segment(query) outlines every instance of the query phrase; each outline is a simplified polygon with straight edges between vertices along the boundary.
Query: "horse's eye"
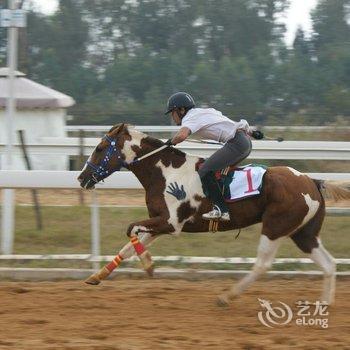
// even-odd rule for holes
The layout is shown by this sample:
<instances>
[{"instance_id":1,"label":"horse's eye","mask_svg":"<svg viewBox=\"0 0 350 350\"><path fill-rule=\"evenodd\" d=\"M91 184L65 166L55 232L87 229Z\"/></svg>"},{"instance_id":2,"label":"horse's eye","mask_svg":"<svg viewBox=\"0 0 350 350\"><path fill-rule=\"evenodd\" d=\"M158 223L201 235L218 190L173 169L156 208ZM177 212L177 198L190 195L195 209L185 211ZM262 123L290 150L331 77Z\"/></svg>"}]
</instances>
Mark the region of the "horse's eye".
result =
<instances>
[{"instance_id":1,"label":"horse's eye","mask_svg":"<svg viewBox=\"0 0 350 350\"><path fill-rule=\"evenodd\" d=\"M96 148L96 152L101 152L103 150L102 147L98 146Z\"/></svg>"}]
</instances>

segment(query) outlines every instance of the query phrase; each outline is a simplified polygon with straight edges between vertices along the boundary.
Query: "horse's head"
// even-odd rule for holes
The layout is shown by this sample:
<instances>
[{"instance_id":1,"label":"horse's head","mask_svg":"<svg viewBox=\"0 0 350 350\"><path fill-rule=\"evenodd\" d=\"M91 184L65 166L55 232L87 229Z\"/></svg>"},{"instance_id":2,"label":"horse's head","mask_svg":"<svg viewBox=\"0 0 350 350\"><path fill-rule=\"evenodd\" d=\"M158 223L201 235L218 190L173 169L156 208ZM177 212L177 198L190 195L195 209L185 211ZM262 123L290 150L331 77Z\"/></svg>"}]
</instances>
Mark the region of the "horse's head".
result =
<instances>
[{"instance_id":1,"label":"horse's head","mask_svg":"<svg viewBox=\"0 0 350 350\"><path fill-rule=\"evenodd\" d=\"M111 128L107 134L103 137L87 161L85 166L79 176L78 180L83 188L88 189L92 189L96 184L116 171L118 171L123 167L127 168L129 163L133 160L135 153L131 151L130 145L132 138L129 132L127 125L123 124L118 124ZM135 140L136 144L139 140Z\"/></svg>"}]
</instances>

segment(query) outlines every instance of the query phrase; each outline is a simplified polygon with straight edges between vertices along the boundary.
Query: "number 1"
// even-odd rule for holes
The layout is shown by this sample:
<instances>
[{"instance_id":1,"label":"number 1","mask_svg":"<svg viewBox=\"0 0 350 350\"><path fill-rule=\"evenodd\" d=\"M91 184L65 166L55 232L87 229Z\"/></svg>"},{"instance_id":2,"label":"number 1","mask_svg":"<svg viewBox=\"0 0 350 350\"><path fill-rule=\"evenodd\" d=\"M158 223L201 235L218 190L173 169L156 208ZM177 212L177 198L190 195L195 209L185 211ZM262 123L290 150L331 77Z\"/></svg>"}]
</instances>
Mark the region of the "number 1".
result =
<instances>
[{"instance_id":1,"label":"number 1","mask_svg":"<svg viewBox=\"0 0 350 350\"><path fill-rule=\"evenodd\" d=\"M248 186L248 190L243 193L248 193L256 191L256 190L253 189L253 183L251 173L252 169L248 169L246 170L242 170L246 173Z\"/></svg>"}]
</instances>

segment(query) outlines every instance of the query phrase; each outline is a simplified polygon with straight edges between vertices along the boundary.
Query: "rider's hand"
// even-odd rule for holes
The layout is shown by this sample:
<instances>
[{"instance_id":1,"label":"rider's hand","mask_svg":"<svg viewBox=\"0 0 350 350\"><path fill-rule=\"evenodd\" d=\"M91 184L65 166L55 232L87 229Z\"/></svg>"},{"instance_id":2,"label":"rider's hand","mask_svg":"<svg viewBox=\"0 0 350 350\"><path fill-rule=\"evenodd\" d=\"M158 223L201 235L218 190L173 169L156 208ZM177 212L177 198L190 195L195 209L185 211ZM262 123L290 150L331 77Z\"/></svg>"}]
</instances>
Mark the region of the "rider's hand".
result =
<instances>
[{"instance_id":1,"label":"rider's hand","mask_svg":"<svg viewBox=\"0 0 350 350\"><path fill-rule=\"evenodd\" d=\"M164 144L168 146L173 146L172 139L173 138L171 138L167 140Z\"/></svg>"},{"instance_id":2,"label":"rider's hand","mask_svg":"<svg viewBox=\"0 0 350 350\"><path fill-rule=\"evenodd\" d=\"M262 132L259 130L254 130L251 134L252 137L257 140L260 140L264 138L264 136L263 132Z\"/></svg>"}]
</instances>

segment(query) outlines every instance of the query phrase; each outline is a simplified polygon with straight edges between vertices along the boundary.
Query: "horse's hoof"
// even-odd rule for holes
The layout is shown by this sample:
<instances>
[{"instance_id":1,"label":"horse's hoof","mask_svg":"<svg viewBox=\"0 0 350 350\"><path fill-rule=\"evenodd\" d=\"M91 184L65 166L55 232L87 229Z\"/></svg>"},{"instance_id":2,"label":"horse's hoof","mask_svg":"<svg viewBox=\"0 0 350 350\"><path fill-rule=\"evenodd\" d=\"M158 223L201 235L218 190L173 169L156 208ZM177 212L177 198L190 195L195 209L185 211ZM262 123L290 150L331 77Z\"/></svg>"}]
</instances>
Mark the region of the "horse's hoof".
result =
<instances>
[{"instance_id":1,"label":"horse's hoof","mask_svg":"<svg viewBox=\"0 0 350 350\"><path fill-rule=\"evenodd\" d=\"M149 277L153 277L154 273L154 264L152 264L152 265L145 269L145 270Z\"/></svg>"},{"instance_id":2,"label":"horse's hoof","mask_svg":"<svg viewBox=\"0 0 350 350\"><path fill-rule=\"evenodd\" d=\"M101 280L99 278L96 274L94 274L92 275L84 281L87 284L92 285L96 285L100 284Z\"/></svg>"},{"instance_id":3,"label":"horse's hoof","mask_svg":"<svg viewBox=\"0 0 350 350\"><path fill-rule=\"evenodd\" d=\"M223 295L218 296L217 301L217 306L222 307L228 307L230 303L229 297L227 295L223 294Z\"/></svg>"}]
</instances>

